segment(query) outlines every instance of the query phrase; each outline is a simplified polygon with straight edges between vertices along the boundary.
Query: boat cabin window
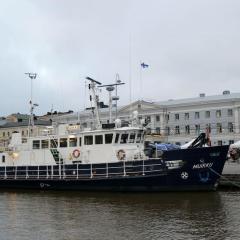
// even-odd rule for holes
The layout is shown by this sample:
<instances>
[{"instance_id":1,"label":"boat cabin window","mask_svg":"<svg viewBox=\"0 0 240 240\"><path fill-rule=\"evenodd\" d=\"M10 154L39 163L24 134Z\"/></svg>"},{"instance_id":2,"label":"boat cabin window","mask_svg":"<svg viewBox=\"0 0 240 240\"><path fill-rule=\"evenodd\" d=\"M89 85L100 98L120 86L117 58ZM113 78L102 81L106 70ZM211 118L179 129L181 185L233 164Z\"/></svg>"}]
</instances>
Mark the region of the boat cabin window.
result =
<instances>
[{"instance_id":1,"label":"boat cabin window","mask_svg":"<svg viewBox=\"0 0 240 240\"><path fill-rule=\"evenodd\" d=\"M67 147L67 138L60 138L60 147Z\"/></svg>"},{"instance_id":2,"label":"boat cabin window","mask_svg":"<svg viewBox=\"0 0 240 240\"><path fill-rule=\"evenodd\" d=\"M136 143L140 143L141 141L141 133L139 133L137 134Z\"/></svg>"},{"instance_id":3,"label":"boat cabin window","mask_svg":"<svg viewBox=\"0 0 240 240\"><path fill-rule=\"evenodd\" d=\"M95 135L95 144L103 144L103 135Z\"/></svg>"},{"instance_id":4,"label":"boat cabin window","mask_svg":"<svg viewBox=\"0 0 240 240\"><path fill-rule=\"evenodd\" d=\"M53 148L57 148L58 146L58 139L51 139L50 142L50 147Z\"/></svg>"},{"instance_id":5,"label":"boat cabin window","mask_svg":"<svg viewBox=\"0 0 240 240\"><path fill-rule=\"evenodd\" d=\"M117 144L119 140L119 135L121 134L117 133L115 137L115 143Z\"/></svg>"},{"instance_id":6,"label":"boat cabin window","mask_svg":"<svg viewBox=\"0 0 240 240\"><path fill-rule=\"evenodd\" d=\"M40 149L40 140L33 140L33 146L32 144L33 149Z\"/></svg>"},{"instance_id":7,"label":"boat cabin window","mask_svg":"<svg viewBox=\"0 0 240 240\"><path fill-rule=\"evenodd\" d=\"M69 139L69 147L76 147L77 145L77 138L76 137L72 137L70 138Z\"/></svg>"},{"instance_id":8,"label":"boat cabin window","mask_svg":"<svg viewBox=\"0 0 240 240\"><path fill-rule=\"evenodd\" d=\"M121 137L120 143L123 144L127 143L128 138L128 134L122 134Z\"/></svg>"},{"instance_id":9,"label":"boat cabin window","mask_svg":"<svg viewBox=\"0 0 240 240\"><path fill-rule=\"evenodd\" d=\"M88 136L84 136L84 145L92 145L93 143L93 136L89 135Z\"/></svg>"},{"instance_id":10,"label":"boat cabin window","mask_svg":"<svg viewBox=\"0 0 240 240\"><path fill-rule=\"evenodd\" d=\"M111 144L112 143L113 135L114 134L105 134L105 144Z\"/></svg>"},{"instance_id":11,"label":"boat cabin window","mask_svg":"<svg viewBox=\"0 0 240 240\"><path fill-rule=\"evenodd\" d=\"M129 139L129 143L134 143L135 139L135 133L131 133Z\"/></svg>"},{"instance_id":12,"label":"boat cabin window","mask_svg":"<svg viewBox=\"0 0 240 240\"><path fill-rule=\"evenodd\" d=\"M43 149L49 148L49 141L47 138L46 140L42 140L41 142L42 148Z\"/></svg>"},{"instance_id":13,"label":"boat cabin window","mask_svg":"<svg viewBox=\"0 0 240 240\"><path fill-rule=\"evenodd\" d=\"M83 138L79 137L79 145L80 147L82 143L81 139Z\"/></svg>"},{"instance_id":14,"label":"boat cabin window","mask_svg":"<svg viewBox=\"0 0 240 240\"><path fill-rule=\"evenodd\" d=\"M3 155L2 158L2 163L5 163L5 155Z\"/></svg>"}]
</instances>

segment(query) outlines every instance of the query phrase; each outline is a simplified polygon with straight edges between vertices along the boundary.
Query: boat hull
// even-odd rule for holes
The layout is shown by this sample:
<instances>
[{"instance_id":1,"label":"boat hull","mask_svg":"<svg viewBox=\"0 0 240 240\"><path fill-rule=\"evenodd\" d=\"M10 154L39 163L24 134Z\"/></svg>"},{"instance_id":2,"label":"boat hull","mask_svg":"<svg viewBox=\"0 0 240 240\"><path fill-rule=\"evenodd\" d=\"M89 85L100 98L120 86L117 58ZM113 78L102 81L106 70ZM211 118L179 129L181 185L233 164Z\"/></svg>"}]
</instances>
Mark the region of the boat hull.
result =
<instances>
[{"instance_id":1,"label":"boat hull","mask_svg":"<svg viewBox=\"0 0 240 240\"><path fill-rule=\"evenodd\" d=\"M54 190L72 190L95 191L122 191L131 192L142 191L149 192L172 191L207 191L216 190L226 159L228 146L223 146L219 147L199 148L193 149L177 150L166 152L161 159L140 160L103 164L79 164L47 166L36 166L0 167L0 188L13 189L31 189Z\"/></svg>"}]
</instances>

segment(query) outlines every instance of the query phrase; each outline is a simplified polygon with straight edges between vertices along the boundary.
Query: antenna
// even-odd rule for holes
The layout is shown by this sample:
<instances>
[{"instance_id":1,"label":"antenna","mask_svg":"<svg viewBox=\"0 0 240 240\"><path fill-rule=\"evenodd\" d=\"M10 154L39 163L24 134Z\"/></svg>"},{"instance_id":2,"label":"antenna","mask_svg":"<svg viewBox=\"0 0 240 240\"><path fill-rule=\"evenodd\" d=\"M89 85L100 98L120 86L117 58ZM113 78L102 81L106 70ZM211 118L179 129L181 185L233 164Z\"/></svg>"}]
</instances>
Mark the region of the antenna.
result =
<instances>
[{"instance_id":1,"label":"antenna","mask_svg":"<svg viewBox=\"0 0 240 240\"><path fill-rule=\"evenodd\" d=\"M116 120L117 118L117 101L119 100L119 96L117 96L117 87L118 85L122 85L126 83L122 83L120 79L119 78L119 74L116 74L116 82L112 84L110 84L98 86L99 88L102 87L106 87L106 89L109 93L109 121L111 124L112 120L112 101L113 99L116 103ZM116 96L113 96L112 98L112 92L115 88L116 90Z\"/></svg>"},{"instance_id":2,"label":"antenna","mask_svg":"<svg viewBox=\"0 0 240 240\"><path fill-rule=\"evenodd\" d=\"M35 107L40 106L36 103L33 104L33 79L36 79L37 75L37 73L33 73L27 72L28 73L24 73L30 78L31 82L31 87L30 102L29 101L30 107L30 115L29 122L28 133L28 137L30 137L30 130L32 130L34 126L34 113L33 115L34 109ZM31 129L30 127L31 125Z\"/></svg>"},{"instance_id":3,"label":"antenna","mask_svg":"<svg viewBox=\"0 0 240 240\"><path fill-rule=\"evenodd\" d=\"M101 85L101 83L89 77L86 77L86 79L90 81L89 87L89 91L90 89L92 93L92 97L90 94L90 101L94 103L93 112L94 110L96 114L97 128L98 129L102 128L101 127L101 124L99 115L98 106L98 96L96 96L96 85Z\"/></svg>"}]
</instances>

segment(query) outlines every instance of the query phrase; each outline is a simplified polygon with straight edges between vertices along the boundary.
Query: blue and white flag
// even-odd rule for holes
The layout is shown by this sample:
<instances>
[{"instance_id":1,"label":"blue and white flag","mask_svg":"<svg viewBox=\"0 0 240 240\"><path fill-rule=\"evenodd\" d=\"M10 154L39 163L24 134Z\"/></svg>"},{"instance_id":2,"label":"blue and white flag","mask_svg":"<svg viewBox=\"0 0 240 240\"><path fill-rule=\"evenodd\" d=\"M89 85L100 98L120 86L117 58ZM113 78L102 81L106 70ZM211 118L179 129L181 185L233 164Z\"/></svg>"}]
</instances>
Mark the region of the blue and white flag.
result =
<instances>
[{"instance_id":1,"label":"blue and white flag","mask_svg":"<svg viewBox=\"0 0 240 240\"><path fill-rule=\"evenodd\" d=\"M149 66L149 65L143 62L141 64L142 69L143 68L148 68Z\"/></svg>"}]
</instances>

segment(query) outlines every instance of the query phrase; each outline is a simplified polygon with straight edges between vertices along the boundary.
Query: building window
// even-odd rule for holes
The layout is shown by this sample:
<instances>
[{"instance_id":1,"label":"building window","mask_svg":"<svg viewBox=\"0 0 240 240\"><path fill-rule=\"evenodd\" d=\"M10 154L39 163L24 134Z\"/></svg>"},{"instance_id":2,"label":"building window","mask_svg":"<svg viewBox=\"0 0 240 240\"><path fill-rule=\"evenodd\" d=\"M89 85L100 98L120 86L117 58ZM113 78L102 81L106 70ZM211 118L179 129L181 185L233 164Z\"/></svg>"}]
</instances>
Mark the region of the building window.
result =
<instances>
[{"instance_id":1,"label":"building window","mask_svg":"<svg viewBox=\"0 0 240 240\"><path fill-rule=\"evenodd\" d=\"M76 137L72 137L70 138L69 139L69 147L76 147L77 145L77 138Z\"/></svg>"},{"instance_id":2,"label":"building window","mask_svg":"<svg viewBox=\"0 0 240 240\"><path fill-rule=\"evenodd\" d=\"M205 114L205 118L210 118L210 111L206 111Z\"/></svg>"},{"instance_id":3,"label":"building window","mask_svg":"<svg viewBox=\"0 0 240 240\"><path fill-rule=\"evenodd\" d=\"M200 115L200 113L199 112L195 112L195 119L199 119Z\"/></svg>"},{"instance_id":4,"label":"building window","mask_svg":"<svg viewBox=\"0 0 240 240\"><path fill-rule=\"evenodd\" d=\"M175 134L178 135L180 134L180 128L181 127L177 126L175 128Z\"/></svg>"},{"instance_id":5,"label":"building window","mask_svg":"<svg viewBox=\"0 0 240 240\"><path fill-rule=\"evenodd\" d=\"M113 135L114 134L105 134L105 144L111 144L112 143Z\"/></svg>"},{"instance_id":6,"label":"building window","mask_svg":"<svg viewBox=\"0 0 240 240\"><path fill-rule=\"evenodd\" d=\"M221 117L221 110L216 110L216 117L219 118Z\"/></svg>"},{"instance_id":7,"label":"building window","mask_svg":"<svg viewBox=\"0 0 240 240\"><path fill-rule=\"evenodd\" d=\"M217 123L217 133L222 133L222 124L221 123Z\"/></svg>"},{"instance_id":8,"label":"building window","mask_svg":"<svg viewBox=\"0 0 240 240\"><path fill-rule=\"evenodd\" d=\"M79 146L81 146L81 139L83 138L79 137Z\"/></svg>"},{"instance_id":9,"label":"building window","mask_svg":"<svg viewBox=\"0 0 240 240\"><path fill-rule=\"evenodd\" d=\"M220 141L217 141L217 145L220 146L222 146L222 140L218 140Z\"/></svg>"},{"instance_id":10,"label":"building window","mask_svg":"<svg viewBox=\"0 0 240 240\"><path fill-rule=\"evenodd\" d=\"M186 119L184 120L189 120L189 113L185 113L184 118Z\"/></svg>"},{"instance_id":11,"label":"building window","mask_svg":"<svg viewBox=\"0 0 240 240\"><path fill-rule=\"evenodd\" d=\"M175 114L175 120L179 120L179 114Z\"/></svg>"},{"instance_id":12,"label":"building window","mask_svg":"<svg viewBox=\"0 0 240 240\"><path fill-rule=\"evenodd\" d=\"M160 134L160 128L158 126L156 129L156 134Z\"/></svg>"},{"instance_id":13,"label":"building window","mask_svg":"<svg viewBox=\"0 0 240 240\"><path fill-rule=\"evenodd\" d=\"M60 147L67 147L67 138L60 138Z\"/></svg>"},{"instance_id":14,"label":"building window","mask_svg":"<svg viewBox=\"0 0 240 240\"><path fill-rule=\"evenodd\" d=\"M22 129L22 136L24 136L24 131Z\"/></svg>"},{"instance_id":15,"label":"building window","mask_svg":"<svg viewBox=\"0 0 240 240\"><path fill-rule=\"evenodd\" d=\"M233 124L234 123L230 122L228 124L228 129L229 133L233 133Z\"/></svg>"},{"instance_id":16,"label":"building window","mask_svg":"<svg viewBox=\"0 0 240 240\"><path fill-rule=\"evenodd\" d=\"M185 127L185 134L190 134L190 127L191 126L187 125Z\"/></svg>"},{"instance_id":17,"label":"building window","mask_svg":"<svg viewBox=\"0 0 240 240\"><path fill-rule=\"evenodd\" d=\"M5 155L3 155L2 158L2 163L5 163Z\"/></svg>"},{"instance_id":18,"label":"building window","mask_svg":"<svg viewBox=\"0 0 240 240\"><path fill-rule=\"evenodd\" d=\"M234 140L229 140L229 145L230 145L234 143Z\"/></svg>"},{"instance_id":19,"label":"building window","mask_svg":"<svg viewBox=\"0 0 240 240\"><path fill-rule=\"evenodd\" d=\"M95 135L95 144L103 144L103 135Z\"/></svg>"},{"instance_id":20,"label":"building window","mask_svg":"<svg viewBox=\"0 0 240 240\"><path fill-rule=\"evenodd\" d=\"M170 135L170 127L166 127L166 135Z\"/></svg>"},{"instance_id":21,"label":"building window","mask_svg":"<svg viewBox=\"0 0 240 240\"><path fill-rule=\"evenodd\" d=\"M208 131L208 133L211 133L211 124L206 124L206 131Z\"/></svg>"},{"instance_id":22,"label":"building window","mask_svg":"<svg viewBox=\"0 0 240 240\"><path fill-rule=\"evenodd\" d=\"M200 125L198 124L196 125L195 126L195 134L198 134L199 136L200 132Z\"/></svg>"},{"instance_id":23,"label":"building window","mask_svg":"<svg viewBox=\"0 0 240 240\"><path fill-rule=\"evenodd\" d=\"M2 136L5 137L5 132L3 132Z\"/></svg>"},{"instance_id":24,"label":"building window","mask_svg":"<svg viewBox=\"0 0 240 240\"><path fill-rule=\"evenodd\" d=\"M33 146L32 144L33 149L40 149L40 140L33 140Z\"/></svg>"},{"instance_id":25,"label":"building window","mask_svg":"<svg viewBox=\"0 0 240 240\"><path fill-rule=\"evenodd\" d=\"M228 117L232 117L233 115L233 110L232 109L228 109Z\"/></svg>"},{"instance_id":26,"label":"building window","mask_svg":"<svg viewBox=\"0 0 240 240\"><path fill-rule=\"evenodd\" d=\"M49 140L47 139L45 140L41 140L42 149L50 148L49 147Z\"/></svg>"},{"instance_id":27,"label":"building window","mask_svg":"<svg viewBox=\"0 0 240 240\"><path fill-rule=\"evenodd\" d=\"M156 115L156 122L159 122L160 120L160 116L158 115Z\"/></svg>"},{"instance_id":28,"label":"building window","mask_svg":"<svg viewBox=\"0 0 240 240\"><path fill-rule=\"evenodd\" d=\"M87 135L89 136L84 136L84 145L92 145L93 143L93 136L91 135Z\"/></svg>"},{"instance_id":29,"label":"building window","mask_svg":"<svg viewBox=\"0 0 240 240\"><path fill-rule=\"evenodd\" d=\"M166 114L165 117L166 122L168 122L170 118L169 114Z\"/></svg>"},{"instance_id":30,"label":"building window","mask_svg":"<svg viewBox=\"0 0 240 240\"><path fill-rule=\"evenodd\" d=\"M150 116L146 116L146 122L149 123L151 122L151 117Z\"/></svg>"}]
</instances>

